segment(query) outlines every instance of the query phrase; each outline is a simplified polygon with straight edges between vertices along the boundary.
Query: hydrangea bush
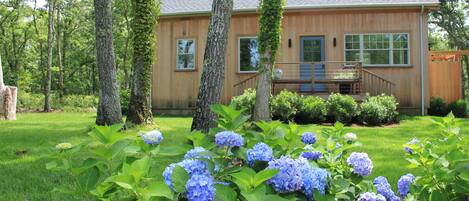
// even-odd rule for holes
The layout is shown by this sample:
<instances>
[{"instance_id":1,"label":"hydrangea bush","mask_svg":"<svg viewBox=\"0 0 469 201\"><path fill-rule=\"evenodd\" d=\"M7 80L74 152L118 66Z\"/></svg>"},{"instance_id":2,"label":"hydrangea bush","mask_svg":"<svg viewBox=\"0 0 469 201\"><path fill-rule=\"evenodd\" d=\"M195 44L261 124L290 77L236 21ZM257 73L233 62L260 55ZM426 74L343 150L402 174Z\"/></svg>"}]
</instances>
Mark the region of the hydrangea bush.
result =
<instances>
[{"instance_id":1,"label":"hydrangea bush","mask_svg":"<svg viewBox=\"0 0 469 201\"><path fill-rule=\"evenodd\" d=\"M141 133L137 135L124 135L119 132L120 127L95 127L90 134L92 138L91 142L75 145L69 144L60 144L54 160L47 164L47 169L66 171L76 179L78 187L92 199L109 200L173 200L204 201L221 200L225 201L278 200L320 201L339 200L381 201L416 200L463 200L467 198L467 155L464 149L463 140L451 117L439 123L443 128L443 138L428 140L416 140L405 145L407 158L411 163L410 167L425 167L425 175L404 174L396 183L398 187L395 192L385 177L368 178L373 170L373 162L367 153L351 151L360 146L359 135L352 133L346 133L343 124L338 123L317 133L307 132L301 133L296 124L284 124L277 121L248 123L248 117L232 106L215 105L211 108L219 115L219 127L211 129L206 135L197 131L187 135L191 145L164 146L164 134L157 130ZM151 174L151 170L160 164L152 163L153 158L161 156L174 156L180 159L164 168L161 181ZM84 151L87 157L81 158ZM249 128L245 125L256 125Z\"/></svg>"}]
</instances>

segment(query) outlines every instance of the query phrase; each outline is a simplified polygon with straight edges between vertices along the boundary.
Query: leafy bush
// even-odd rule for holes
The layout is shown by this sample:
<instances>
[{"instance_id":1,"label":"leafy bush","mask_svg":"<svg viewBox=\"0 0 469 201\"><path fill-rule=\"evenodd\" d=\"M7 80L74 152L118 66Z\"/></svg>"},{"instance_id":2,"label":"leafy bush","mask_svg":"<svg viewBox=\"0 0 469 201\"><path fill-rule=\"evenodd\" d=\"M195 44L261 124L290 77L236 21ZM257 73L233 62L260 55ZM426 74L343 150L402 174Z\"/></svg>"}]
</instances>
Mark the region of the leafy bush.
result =
<instances>
[{"instance_id":1,"label":"leafy bush","mask_svg":"<svg viewBox=\"0 0 469 201\"><path fill-rule=\"evenodd\" d=\"M467 102L461 99L462 100L458 100L453 103L452 103L448 106L448 110L452 112L455 116L459 118L463 118L467 116L468 111L467 106Z\"/></svg>"},{"instance_id":2,"label":"leafy bush","mask_svg":"<svg viewBox=\"0 0 469 201\"><path fill-rule=\"evenodd\" d=\"M376 125L392 123L396 121L398 113L397 110L397 106L398 104L393 96L387 96L383 94L378 96L368 97L361 105L360 119L365 123L369 125Z\"/></svg>"},{"instance_id":3,"label":"leafy bush","mask_svg":"<svg viewBox=\"0 0 469 201\"><path fill-rule=\"evenodd\" d=\"M325 100L319 97L313 96L309 96L307 97L303 97L300 99L300 103L298 107L298 111L296 116L295 117L295 121L298 123L320 123L324 121L327 114L327 104Z\"/></svg>"},{"instance_id":4,"label":"leafy bush","mask_svg":"<svg viewBox=\"0 0 469 201\"><path fill-rule=\"evenodd\" d=\"M273 97L270 104L272 115L274 119L279 119L283 121L288 121L292 119L297 112L298 111L298 107L300 103L300 97L297 93L286 90L282 90L279 94Z\"/></svg>"},{"instance_id":5,"label":"leafy bush","mask_svg":"<svg viewBox=\"0 0 469 201\"><path fill-rule=\"evenodd\" d=\"M437 116L444 116L448 114L448 110L446 101L443 98L439 97L432 97L430 100L430 106L428 110L428 114L430 115Z\"/></svg>"},{"instance_id":6,"label":"leafy bush","mask_svg":"<svg viewBox=\"0 0 469 201\"><path fill-rule=\"evenodd\" d=\"M405 145L411 168L417 168L425 174L415 176L409 174L403 175L397 183L399 193L394 193L386 178L379 176L372 181L367 178L373 172L373 164L366 153L350 152L361 145L356 134L346 133L344 125L338 122L332 127L323 130L321 135L325 143L317 143L316 134L310 132L300 133L297 124L283 124L279 121L265 122L254 122L260 130L251 130L245 127L250 117L232 106L212 105L212 110L219 115L218 121L219 126L206 133L195 131L188 135L191 144L161 145L163 134L156 130L135 135L120 132L121 125L106 127L97 126L89 134L91 140L75 145L68 143L58 144L50 162L45 166L50 170L67 172L76 183L77 191L86 195L89 200L171 200L175 201L216 200L230 201L243 200L366 200L372 196L381 200L451 200L464 200L469 186L467 171L469 156L459 129L454 126L454 118L450 117L438 123L443 128L442 137L438 139L429 139L421 143L415 140ZM151 172L161 164L152 160L165 156L181 159L166 167L160 180ZM66 189L55 189L59 192L71 192Z\"/></svg>"},{"instance_id":7,"label":"leafy bush","mask_svg":"<svg viewBox=\"0 0 469 201\"><path fill-rule=\"evenodd\" d=\"M51 94L51 108L55 110L70 111L84 111L95 110L98 104L99 99L95 96L85 95L68 95L64 96L62 102L59 99L58 94ZM44 105L44 94L35 94L22 92L20 91L18 98L18 111L38 111L43 109Z\"/></svg>"},{"instance_id":8,"label":"leafy bush","mask_svg":"<svg viewBox=\"0 0 469 201\"><path fill-rule=\"evenodd\" d=\"M456 125L454 117L452 113L439 122L435 122L442 130L439 137L425 139L421 141L415 138L403 146L407 153L406 159L411 163L408 167L419 170L422 174L418 175L412 183L412 188L410 188L410 195L407 197L413 197L413 200L467 200L467 194L469 187L469 153L466 149L467 141L465 141L464 136Z\"/></svg>"},{"instance_id":9,"label":"leafy bush","mask_svg":"<svg viewBox=\"0 0 469 201\"><path fill-rule=\"evenodd\" d=\"M127 115L129 107L130 101L130 90L120 90L120 100L122 113L123 115Z\"/></svg>"},{"instance_id":10,"label":"leafy bush","mask_svg":"<svg viewBox=\"0 0 469 201\"><path fill-rule=\"evenodd\" d=\"M355 100L350 96L346 95L342 95L337 93L338 94L331 94L328 99L328 114L332 116L333 117L335 121L337 121L348 124L351 123L353 118L358 115L359 111L358 110L358 106Z\"/></svg>"},{"instance_id":11,"label":"leafy bush","mask_svg":"<svg viewBox=\"0 0 469 201\"><path fill-rule=\"evenodd\" d=\"M236 107L236 109L240 110L244 109L245 114L250 114L251 116L253 112L256 99L256 90L254 89L248 88L250 89L245 90L243 94L232 98L231 103L232 105L233 103Z\"/></svg>"}]
</instances>

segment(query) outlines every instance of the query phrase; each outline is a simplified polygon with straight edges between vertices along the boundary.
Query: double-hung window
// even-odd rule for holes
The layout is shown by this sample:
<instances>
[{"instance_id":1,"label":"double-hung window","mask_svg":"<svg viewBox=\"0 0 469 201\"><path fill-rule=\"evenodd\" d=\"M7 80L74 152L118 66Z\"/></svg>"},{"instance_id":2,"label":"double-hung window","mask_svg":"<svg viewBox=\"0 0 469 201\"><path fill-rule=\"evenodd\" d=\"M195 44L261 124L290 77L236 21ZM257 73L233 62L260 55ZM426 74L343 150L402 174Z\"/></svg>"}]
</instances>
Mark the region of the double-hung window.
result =
<instances>
[{"instance_id":1,"label":"double-hung window","mask_svg":"<svg viewBox=\"0 0 469 201\"><path fill-rule=\"evenodd\" d=\"M178 39L177 42L176 69L179 70L194 70L196 65L195 62L195 54L196 48L195 39Z\"/></svg>"},{"instance_id":2,"label":"double-hung window","mask_svg":"<svg viewBox=\"0 0 469 201\"><path fill-rule=\"evenodd\" d=\"M238 40L238 68L239 72L244 73L253 72L257 72L259 66L260 60L260 58L258 50L258 42L257 37L240 37Z\"/></svg>"},{"instance_id":3,"label":"double-hung window","mask_svg":"<svg viewBox=\"0 0 469 201\"><path fill-rule=\"evenodd\" d=\"M379 33L375 34L345 34L345 61L362 61L365 66L406 66L410 65L409 40L409 33Z\"/></svg>"}]
</instances>

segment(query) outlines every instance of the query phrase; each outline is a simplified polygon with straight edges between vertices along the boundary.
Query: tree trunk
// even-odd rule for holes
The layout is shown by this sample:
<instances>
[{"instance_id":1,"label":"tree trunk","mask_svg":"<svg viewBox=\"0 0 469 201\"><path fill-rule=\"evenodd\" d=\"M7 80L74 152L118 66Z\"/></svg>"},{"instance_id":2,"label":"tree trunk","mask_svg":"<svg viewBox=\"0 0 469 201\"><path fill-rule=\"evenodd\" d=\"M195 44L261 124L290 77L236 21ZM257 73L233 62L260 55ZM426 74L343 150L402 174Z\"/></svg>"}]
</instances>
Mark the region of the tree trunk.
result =
<instances>
[{"instance_id":1,"label":"tree trunk","mask_svg":"<svg viewBox=\"0 0 469 201\"><path fill-rule=\"evenodd\" d=\"M257 84L256 91L256 100L253 115L253 121L271 121L271 116L269 102L271 94L272 84L272 64L270 59L271 55L270 50L266 50L261 59L261 68Z\"/></svg>"},{"instance_id":2,"label":"tree trunk","mask_svg":"<svg viewBox=\"0 0 469 201\"><path fill-rule=\"evenodd\" d=\"M208 29L208 33L204 56L203 69L196 106L191 129L194 130L201 130L208 133L209 128L217 127L216 118L217 120L216 114L210 110L210 105L215 104L220 102L220 98L224 81L224 76L226 51L228 34L230 25L230 21L233 7L233 0L213 0L212 13L210 24Z\"/></svg>"},{"instance_id":3,"label":"tree trunk","mask_svg":"<svg viewBox=\"0 0 469 201\"><path fill-rule=\"evenodd\" d=\"M48 28L48 41L47 66L44 93L45 98L44 101L44 112L51 112L50 99L51 84L51 80L52 58L52 46L53 42L54 22L54 8L55 4L54 0L49 0L48 17L49 17Z\"/></svg>"},{"instance_id":4,"label":"tree trunk","mask_svg":"<svg viewBox=\"0 0 469 201\"><path fill-rule=\"evenodd\" d=\"M151 81L152 77L152 65L154 61L156 40L155 29L159 13L158 9L160 1L150 0L133 0L133 16L134 18L132 22L133 34L133 69L131 89L131 95L127 120L129 127L133 124L153 124L153 119L151 103L151 89L152 85Z\"/></svg>"},{"instance_id":5,"label":"tree trunk","mask_svg":"<svg viewBox=\"0 0 469 201\"><path fill-rule=\"evenodd\" d=\"M15 120L16 118L16 110L17 92L17 88L15 87L5 86L3 79L3 71L2 67L1 58L0 59L0 120Z\"/></svg>"},{"instance_id":6,"label":"tree trunk","mask_svg":"<svg viewBox=\"0 0 469 201\"><path fill-rule=\"evenodd\" d=\"M60 103L63 103L63 97L64 95L63 90L64 86L63 71L62 55L61 36L61 17L60 6L57 6L57 29L56 33L57 55L57 62L59 73L58 85L59 93L59 97Z\"/></svg>"},{"instance_id":7,"label":"tree trunk","mask_svg":"<svg viewBox=\"0 0 469 201\"><path fill-rule=\"evenodd\" d=\"M127 65L128 57L128 49L131 35L130 21L128 17L128 9L126 8L124 12L124 17L126 25L127 33L128 34L125 41L125 46L123 60L124 81L123 87L125 90L129 89L130 81L130 75L129 70Z\"/></svg>"},{"instance_id":8,"label":"tree trunk","mask_svg":"<svg viewBox=\"0 0 469 201\"><path fill-rule=\"evenodd\" d=\"M466 77L465 82L463 78L463 80L464 84L463 82L463 89L465 89L463 95L465 94L465 99L468 99L469 97L469 93L468 95L469 91L469 55L465 55L467 56L463 56L464 60L463 65L465 65L466 71L465 69Z\"/></svg>"},{"instance_id":9,"label":"tree trunk","mask_svg":"<svg viewBox=\"0 0 469 201\"><path fill-rule=\"evenodd\" d=\"M112 0L95 0L94 3L95 8L96 40L97 64L99 71L99 79L100 85L99 96L100 96L97 114L96 124L101 125L111 125L122 122L121 106L120 104L115 64L115 58L113 45L112 24Z\"/></svg>"}]
</instances>

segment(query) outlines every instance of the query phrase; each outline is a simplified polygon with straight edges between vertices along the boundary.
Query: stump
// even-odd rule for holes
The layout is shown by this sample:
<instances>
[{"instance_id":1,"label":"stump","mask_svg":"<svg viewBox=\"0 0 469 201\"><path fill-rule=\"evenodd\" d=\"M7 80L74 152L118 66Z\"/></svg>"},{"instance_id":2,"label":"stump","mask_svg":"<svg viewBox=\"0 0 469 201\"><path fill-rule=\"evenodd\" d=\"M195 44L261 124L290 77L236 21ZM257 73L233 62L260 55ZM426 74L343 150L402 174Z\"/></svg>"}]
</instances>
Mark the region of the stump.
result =
<instances>
[{"instance_id":1,"label":"stump","mask_svg":"<svg viewBox=\"0 0 469 201\"><path fill-rule=\"evenodd\" d=\"M16 113L17 93L17 87L6 86L2 89L4 90L0 89L0 120L16 120Z\"/></svg>"}]
</instances>

